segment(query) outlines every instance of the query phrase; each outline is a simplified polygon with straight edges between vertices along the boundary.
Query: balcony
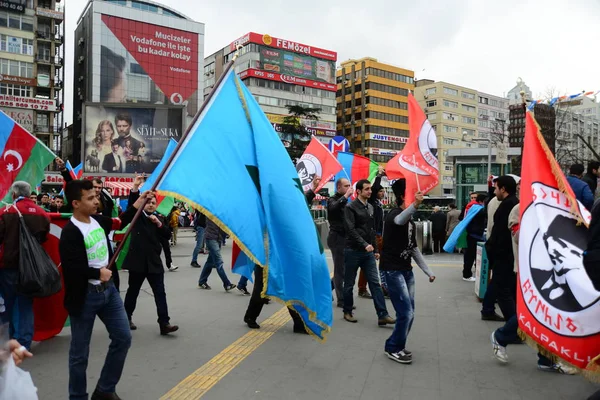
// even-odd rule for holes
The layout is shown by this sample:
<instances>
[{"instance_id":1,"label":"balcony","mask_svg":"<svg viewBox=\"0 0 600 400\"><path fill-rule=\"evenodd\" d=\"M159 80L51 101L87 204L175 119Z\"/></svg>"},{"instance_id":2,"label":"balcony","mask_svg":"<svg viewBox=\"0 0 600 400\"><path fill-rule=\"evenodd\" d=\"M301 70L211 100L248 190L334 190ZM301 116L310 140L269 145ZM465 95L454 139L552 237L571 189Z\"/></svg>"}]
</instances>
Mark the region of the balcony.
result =
<instances>
[{"instance_id":1,"label":"balcony","mask_svg":"<svg viewBox=\"0 0 600 400\"><path fill-rule=\"evenodd\" d=\"M47 30L36 30L35 33L35 37L39 40L46 40L51 41L53 35Z\"/></svg>"},{"instance_id":2,"label":"balcony","mask_svg":"<svg viewBox=\"0 0 600 400\"><path fill-rule=\"evenodd\" d=\"M36 54L35 57L35 61L39 63L52 64L53 64L53 61L50 55L48 54Z\"/></svg>"},{"instance_id":3,"label":"balcony","mask_svg":"<svg viewBox=\"0 0 600 400\"><path fill-rule=\"evenodd\" d=\"M37 133L53 133L54 131L54 127L50 127L49 125L35 124L34 125L34 132Z\"/></svg>"}]
</instances>

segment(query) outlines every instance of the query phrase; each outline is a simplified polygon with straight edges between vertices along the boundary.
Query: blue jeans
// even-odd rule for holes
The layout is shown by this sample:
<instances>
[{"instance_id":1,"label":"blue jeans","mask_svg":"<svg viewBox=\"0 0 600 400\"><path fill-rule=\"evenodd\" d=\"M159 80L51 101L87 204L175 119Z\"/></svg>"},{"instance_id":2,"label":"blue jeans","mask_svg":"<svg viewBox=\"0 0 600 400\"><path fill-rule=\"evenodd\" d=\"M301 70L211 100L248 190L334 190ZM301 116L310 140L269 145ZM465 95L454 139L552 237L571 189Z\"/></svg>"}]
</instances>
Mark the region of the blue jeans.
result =
<instances>
[{"instance_id":1,"label":"blue jeans","mask_svg":"<svg viewBox=\"0 0 600 400\"><path fill-rule=\"evenodd\" d=\"M205 284L213 268L216 268L217 272L223 283L224 287L230 286L231 284L224 270L222 257L220 251L220 243L216 240L207 240L206 244L209 254L205 264L201 272L199 280L199 285Z\"/></svg>"},{"instance_id":2,"label":"blue jeans","mask_svg":"<svg viewBox=\"0 0 600 400\"><path fill-rule=\"evenodd\" d=\"M395 353L405 349L407 338L411 329L414 320L415 300L414 302L415 290L415 283L413 271L382 271L386 278L388 293L396 312L396 323L393 331L390 337L386 340L385 347L385 352Z\"/></svg>"},{"instance_id":3,"label":"blue jeans","mask_svg":"<svg viewBox=\"0 0 600 400\"><path fill-rule=\"evenodd\" d=\"M72 336L69 354L69 400L83 399L88 400L86 368L87 370L91 336L96 316L103 322L109 334L111 341L102 371L96 387L102 393L114 393L121 376L128 351L132 338L126 313L120 295L111 281L104 292L88 291L81 314L77 315L70 315L71 331Z\"/></svg>"},{"instance_id":4,"label":"blue jeans","mask_svg":"<svg viewBox=\"0 0 600 400\"><path fill-rule=\"evenodd\" d=\"M243 289L247 288L247 286L248 278L242 275L237 285L238 288Z\"/></svg>"},{"instance_id":5,"label":"blue jeans","mask_svg":"<svg viewBox=\"0 0 600 400\"><path fill-rule=\"evenodd\" d=\"M203 227L197 226L199 227L195 227L196 233L196 245L193 251L192 258L192 263L197 262L198 256L199 253L202 248L204 235L205 228Z\"/></svg>"},{"instance_id":6,"label":"blue jeans","mask_svg":"<svg viewBox=\"0 0 600 400\"><path fill-rule=\"evenodd\" d=\"M504 347L508 346L510 344L515 342L520 339L518 335L518 324L517 315L515 314L506 321L505 325L495 331L494 335L498 344ZM538 365L552 366L554 364L551 360L540 353L538 353Z\"/></svg>"},{"instance_id":7,"label":"blue jeans","mask_svg":"<svg viewBox=\"0 0 600 400\"><path fill-rule=\"evenodd\" d=\"M4 268L0 270L0 295L4 300L5 308L5 312L0 315L1 323L9 323L9 331L10 337L16 340L22 345L29 349L33 338L34 328L33 299L27 296L20 295L16 292L18 280L18 269Z\"/></svg>"},{"instance_id":8,"label":"blue jeans","mask_svg":"<svg viewBox=\"0 0 600 400\"><path fill-rule=\"evenodd\" d=\"M343 312L351 315L353 307L353 289L355 285L358 268L363 268L373 300L376 311L379 318L383 318L389 315L385 303L384 297L379 280L379 274L377 268L375 257L373 252L359 251L346 248L344 251L344 258L345 264L343 292L344 294L344 303Z\"/></svg>"}]
</instances>

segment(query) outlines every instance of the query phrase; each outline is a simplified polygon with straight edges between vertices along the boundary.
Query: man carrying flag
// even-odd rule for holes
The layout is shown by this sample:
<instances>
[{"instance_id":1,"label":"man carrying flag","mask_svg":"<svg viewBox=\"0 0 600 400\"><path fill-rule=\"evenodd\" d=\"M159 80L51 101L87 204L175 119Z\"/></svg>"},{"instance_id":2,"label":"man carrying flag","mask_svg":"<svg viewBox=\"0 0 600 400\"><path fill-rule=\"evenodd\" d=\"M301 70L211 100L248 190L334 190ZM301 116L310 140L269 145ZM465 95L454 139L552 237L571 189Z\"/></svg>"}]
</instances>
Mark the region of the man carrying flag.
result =
<instances>
[{"instance_id":1,"label":"man carrying flag","mask_svg":"<svg viewBox=\"0 0 600 400\"><path fill-rule=\"evenodd\" d=\"M437 139L435 131L429 122L413 95L409 92L408 101L409 121L410 137L403 150L390 160L386 167L386 171L388 178L393 180L401 178L406 178L406 195L405 200L408 205L414 201L414 194L418 191L425 194L434 188L439 183L439 171L437 155Z\"/></svg>"}]
</instances>

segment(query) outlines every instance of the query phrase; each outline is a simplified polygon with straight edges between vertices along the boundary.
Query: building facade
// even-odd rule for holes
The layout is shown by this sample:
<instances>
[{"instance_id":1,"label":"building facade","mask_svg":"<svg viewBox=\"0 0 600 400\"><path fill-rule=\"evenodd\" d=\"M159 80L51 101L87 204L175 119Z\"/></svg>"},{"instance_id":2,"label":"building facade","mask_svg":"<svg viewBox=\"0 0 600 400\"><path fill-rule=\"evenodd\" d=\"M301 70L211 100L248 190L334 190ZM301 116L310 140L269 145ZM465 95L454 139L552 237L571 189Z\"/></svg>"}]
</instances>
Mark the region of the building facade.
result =
<instances>
[{"instance_id":1,"label":"building facade","mask_svg":"<svg viewBox=\"0 0 600 400\"><path fill-rule=\"evenodd\" d=\"M447 158L449 149L478 147L478 143L473 140L477 139L479 95L477 91L445 82L436 82L429 80L420 80L416 82L415 97L423 109L428 119L436 131L438 142L438 158L440 170L440 184L429 194L433 196L453 197L456 195L454 181L455 172L453 161Z\"/></svg>"},{"instance_id":2,"label":"building facade","mask_svg":"<svg viewBox=\"0 0 600 400\"><path fill-rule=\"evenodd\" d=\"M64 8L59 0L28 0L14 1L8 0L0 2L0 109L39 139L56 153L60 155L63 123L64 85Z\"/></svg>"},{"instance_id":3,"label":"building facade","mask_svg":"<svg viewBox=\"0 0 600 400\"><path fill-rule=\"evenodd\" d=\"M587 97L581 97L574 100L556 103L556 158L562 168L566 170L571 165L577 163L584 164L587 168L587 163L592 160L598 160L597 153L600 153L600 103L597 102ZM595 153L591 150L594 149Z\"/></svg>"},{"instance_id":4,"label":"building facade","mask_svg":"<svg viewBox=\"0 0 600 400\"><path fill-rule=\"evenodd\" d=\"M205 58L203 71L205 79L204 96L208 95L223 72L225 64L230 61L239 47L239 55L235 62L234 69L253 95L280 136L285 145L290 145L292 138L282 131L281 126L289 113L288 106L298 106L317 111L318 120L300 119L300 123L323 143L327 144L336 133L335 82L335 63L337 59L337 52L263 34L250 32L234 41L227 46Z\"/></svg>"},{"instance_id":5,"label":"building facade","mask_svg":"<svg viewBox=\"0 0 600 400\"><path fill-rule=\"evenodd\" d=\"M403 148L408 139L409 134L408 119L408 101L407 97L410 90L414 90L414 72L409 70L382 63L373 58L365 58L357 60L350 60L342 63L341 68L336 71L337 87L337 131L347 138L351 144L351 150L358 154L364 155L381 164L385 164Z\"/></svg>"},{"instance_id":6,"label":"building facade","mask_svg":"<svg viewBox=\"0 0 600 400\"><path fill-rule=\"evenodd\" d=\"M170 138L178 140L202 104L204 29L204 24L192 20L181 13L161 4L150 1L132 0L110 1L90 0L78 21L75 33L73 120L73 148L72 160L83 161L85 174L125 175L137 172L151 173L162 157ZM110 151L110 140L118 141L121 160L117 166L104 163L104 158Z\"/></svg>"},{"instance_id":7,"label":"building facade","mask_svg":"<svg viewBox=\"0 0 600 400\"><path fill-rule=\"evenodd\" d=\"M494 147L501 143L508 143L509 110L508 99L494 95L478 92L478 138L483 139L490 138ZM486 143L479 143L479 147L487 147Z\"/></svg>"}]
</instances>

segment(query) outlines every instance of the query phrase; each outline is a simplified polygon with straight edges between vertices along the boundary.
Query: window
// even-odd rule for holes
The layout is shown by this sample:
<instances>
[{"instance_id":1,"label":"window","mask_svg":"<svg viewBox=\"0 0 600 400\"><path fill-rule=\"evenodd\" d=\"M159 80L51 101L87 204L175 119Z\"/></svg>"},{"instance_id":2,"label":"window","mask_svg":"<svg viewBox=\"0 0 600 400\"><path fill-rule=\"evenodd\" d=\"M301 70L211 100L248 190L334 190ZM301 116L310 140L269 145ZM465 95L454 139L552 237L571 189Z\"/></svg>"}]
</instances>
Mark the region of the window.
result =
<instances>
[{"instance_id":1,"label":"window","mask_svg":"<svg viewBox=\"0 0 600 400\"><path fill-rule=\"evenodd\" d=\"M488 98L482 97L480 95L479 99L479 103L484 104L488 104Z\"/></svg>"},{"instance_id":2,"label":"window","mask_svg":"<svg viewBox=\"0 0 600 400\"><path fill-rule=\"evenodd\" d=\"M468 112L476 112L476 107L464 104L462 104L462 109Z\"/></svg>"},{"instance_id":3,"label":"window","mask_svg":"<svg viewBox=\"0 0 600 400\"><path fill-rule=\"evenodd\" d=\"M405 102L396 101L372 96L366 97L367 104L371 104L388 107L398 109L407 110L409 105ZM359 105L361 104L356 104Z\"/></svg>"},{"instance_id":4,"label":"window","mask_svg":"<svg viewBox=\"0 0 600 400\"><path fill-rule=\"evenodd\" d=\"M463 134L470 136L475 136L475 130L469 129L463 129Z\"/></svg>"},{"instance_id":5,"label":"window","mask_svg":"<svg viewBox=\"0 0 600 400\"><path fill-rule=\"evenodd\" d=\"M131 6L133 8L151 12L156 13L158 13L158 7L151 4L136 2L138 1L133 0Z\"/></svg>"},{"instance_id":6,"label":"window","mask_svg":"<svg viewBox=\"0 0 600 400\"><path fill-rule=\"evenodd\" d=\"M468 124L475 124L475 118L462 116L462 122Z\"/></svg>"},{"instance_id":7,"label":"window","mask_svg":"<svg viewBox=\"0 0 600 400\"><path fill-rule=\"evenodd\" d=\"M26 97L32 97L32 88L28 86L24 86L9 84L0 84L0 94L4 95L8 95Z\"/></svg>"},{"instance_id":8,"label":"window","mask_svg":"<svg viewBox=\"0 0 600 400\"><path fill-rule=\"evenodd\" d=\"M11 60L0 58L0 74L17 76L29 78L33 78L33 63Z\"/></svg>"},{"instance_id":9,"label":"window","mask_svg":"<svg viewBox=\"0 0 600 400\"><path fill-rule=\"evenodd\" d=\"M49 115L47 114L42 113L38 112L37 115L37 119L36 123L38 126L39 127L49 127Z\"/></svg>"},{"instance_id":10,"label":"window","mask_svg":"<svg viewBox=\"0 0 600 400\"><path fill-rule=\"evenodd\" d=\"M410 84L414 84L414 78L412 77L388 71L384 71L379 69L373 68L366 68L366 75L372 75L396 81Z\"/></svg>"},{"instance_id":11,"label":"window","mask_svg":"<svg viewBox=\"0 0 600 400\"><path fill-rule=\"evenodd\" d=\"M449 164L445 164L444 166L444 170L448 172L452 172L453 170L453 165Z\"/></svg>"},{"instance_id":12,"label":"window","mask_svg":"<svg viewBox=\"0 0 600 400\"><path fill-rule=\"evenodd\" d=\"M365 89L370 90L380 91L393 94L404 96L408 96L408 90L403 88L396 87L382 84L374 82L366 82ZM359 89L356 91L360 91L360 85L357 85Z\"/></svg>"},{"instance_id":13,"label":"window","mask_svg":"<svg viewBox=\"0 0 600 400\"><path fill-rule=\"evenodd\" d=\"M488 114L488 110L486 109L480 108L479 113L480 116L487 116Z\"/></svg>"},{"instance_id":14,"label":"window","mask_svg":"<svg viewBox=\"0 0 600 400\"><path fill-rule=\"evenodd\" d=\"M452 145L454 144L454 140L453 139L445 138L443 140L443 144L448 145Z\"/></svg>"},{"instance_id":15,"label":"window","mask_svg":"<svg viewBox=\"0 0 600 400\"><path fill-rule=\"evenodd\" d=\"M450 108L458 108L458 103L456 102L445 100L444 101L444 106Z\"/></svg>"},{"instance_id":16,"label":"window","mask_svg":"<svg viewBox=\"0 0 600 400\"><path fill-rule=\"evenodd\" d=\"M431 121L431 120L435 120L437 117L436 118L436 113L428 113L427 115L427 119Z\"/></svg>"},{"instance_id":17,"label":"window","mask_svg":"<svg viewBox=\"0 0 600 400\"><path fill-rule=\"evenodd\" d=\"M449 133L458 133L458 128L454 126L444 125L444 132Z\"/></svg>"},{"instance_id":18,"label":"window","mask_svg":"<svg viewBox=\"0 0 600 400\"><path fill-rule=\"evenodd\" d=\"M443 115L443 119L448 120L454 121L458 121L458 116L455 114L450 113L446 112L444 112Z\"/></svg>"},{"instance_id":19,"label":"window","mask_svg":"<svg viewBox=\"0 0 600 400\"><path fill-rule=\"evenodd\" d=\"M481 118L478 122L478 126L482 128L489 128L489 124L487 120L481 120Z\"/></svg>"},{"instance_id":20,"label":"window","mask_svg":"<svg viewBox=\"0 0 600 400\"><path fill-rule=\"evenodd\" d=\"M23 38L4 35L0 35L0 51L26 55L33 56L33 40Z\"/></svg>"},{"instance_id":21,"label":"window","mask_svg":"<svg viewBox=\"0 0 600 400\"><path fill-rule=\"evenodd\" d=\"M458 96L458 90L446 87L444 87L444 93L449 95Z\"/></svg>"},{"instance_id":22,"label":"window","mask_svg":"<svg viewBox=\"0 0 600 400\"><path fill-rule=\"evenodd\" d=\"M432 87L434 88L430 88L426 89L426 95L432 95L436 93L436 87Z\"/></svg>"},{"instance_id":23,"label":"window","mask_svg":"<svg viewBox=\"0 0 600 400\"><path fill-rule=\"evenodd\" d=\"M22 15L10 13L4 11L0 11L0 27L6 27L31 32L33 31L33 16Z\"/></svg>"},{"instance_id":24,"label":"window","mask_svg":"<svg viewBox=\"0 0 600 400\"><path fill-rule=\"evenodd\" d=\"M474 100L476 95L468 92L464 92L463 90L462 95L462 97L466 99Z\"/></svg>"},{"instance_id":25,"label":"window","mask_svg":"<svg viewBox=\"0 0 600 400\"><path fill-rule=\"evenodd\" d=\"M428 100L430 101L426 101L426 107L435 107L437 104L437 100Z\"/></svg>"}]
</instances>

